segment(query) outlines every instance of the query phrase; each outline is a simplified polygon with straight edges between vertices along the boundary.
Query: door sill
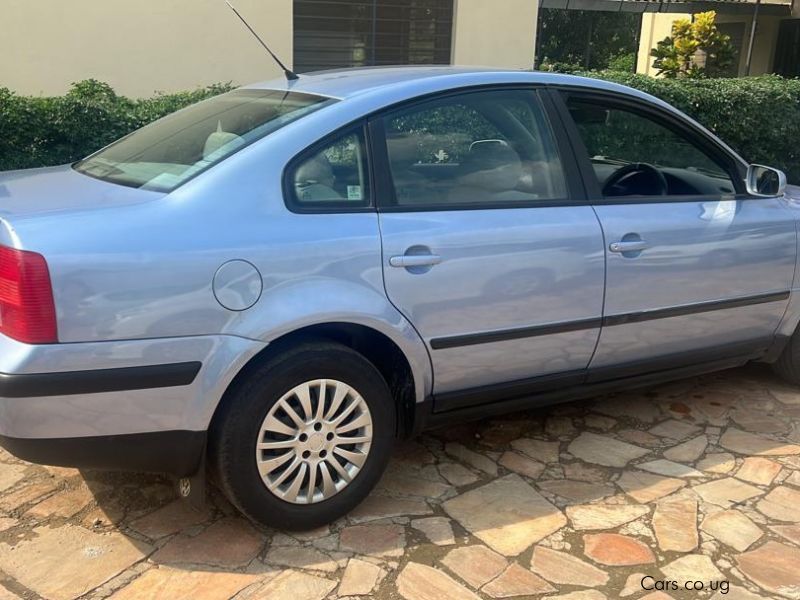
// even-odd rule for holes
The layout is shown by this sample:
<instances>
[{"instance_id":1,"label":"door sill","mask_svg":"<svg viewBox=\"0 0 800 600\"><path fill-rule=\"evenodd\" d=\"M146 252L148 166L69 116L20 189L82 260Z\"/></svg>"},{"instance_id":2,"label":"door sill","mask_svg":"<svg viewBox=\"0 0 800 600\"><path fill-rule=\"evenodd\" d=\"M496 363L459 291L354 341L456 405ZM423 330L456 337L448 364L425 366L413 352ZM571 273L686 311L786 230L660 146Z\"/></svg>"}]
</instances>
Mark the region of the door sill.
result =
<instances>
[{"instance_id":1,"label":"door sill","mask_svg":"<svg viewBox=\"0 0 800 600\"><path fill-rule=\"evenodd\" d=\"M614 366L553 374L522 380L434 395L432 399L432 411L428 416L428 426L449 422L453 418L466 420L571 401L626 388L644 387L673 380L741 366L764 355L773 343L772 338L753 342L739 343L692 352L671 355ZM710 354L716 356L713 361L706 360Z\"/></svg>"}]
</instances>

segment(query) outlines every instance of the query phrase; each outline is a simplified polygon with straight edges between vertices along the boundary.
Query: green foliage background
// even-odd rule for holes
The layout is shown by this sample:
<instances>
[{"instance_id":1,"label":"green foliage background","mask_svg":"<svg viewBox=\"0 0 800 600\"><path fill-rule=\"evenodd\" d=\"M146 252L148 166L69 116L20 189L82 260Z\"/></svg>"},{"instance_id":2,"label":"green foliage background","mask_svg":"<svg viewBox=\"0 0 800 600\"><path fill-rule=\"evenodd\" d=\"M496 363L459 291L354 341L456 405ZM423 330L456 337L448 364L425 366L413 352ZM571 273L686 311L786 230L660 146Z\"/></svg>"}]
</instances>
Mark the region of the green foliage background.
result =
<instances>
[{"instance_id":1,"label":"green foliage background","mask_svg":"<svg viewBox=\"0 0 800 600\"><path fill-rule=\"evenodd\" d=\"M56 97L24 97L0 87L0 170L37 167L68 163L83 157L147 123L185 106L230 89L228 84L217 85L190 92L158 95L150 99L134 100L116 95L107 84L91 80L76 83L67 95ZM774 76L728 79L669 80L612 71L595 71L582 74L628 85L656 96L684 111L721 137L747 160L777 167L787 172L790 182L800 185L800 79L789 80Z\"/></svg>"},{"instance_id":2,"label":"green foliage background","mask_svg":"<svg viewBox=\"0 0 800 600\"><path fill-rule=\"evenodd\" d=\"M638 45L637 35L641 25L641 15L627 12L610 12L540 8L536 55L541 70L550 70L553 66L562 67L569 65L575 68L598 69L621 69L632 72Z\"/></svg>"},{"instance_id":3,"label":"green foliage background","mask_svg":"<svg viewBox=\"0 0 800 600\"><path fill-rule=\"evenodd\" d=\"M17 95L8 89L0 87L0 170L28 168L64 164L80 159L138 128L179 109L212 96L233 89L230 84L220 84L189 92L157 95L148 99L131 99L116 95L110 85L94 80L87 80L74 84L66 95L57 97L26 97Z\"/></svg>"}]
</instances>

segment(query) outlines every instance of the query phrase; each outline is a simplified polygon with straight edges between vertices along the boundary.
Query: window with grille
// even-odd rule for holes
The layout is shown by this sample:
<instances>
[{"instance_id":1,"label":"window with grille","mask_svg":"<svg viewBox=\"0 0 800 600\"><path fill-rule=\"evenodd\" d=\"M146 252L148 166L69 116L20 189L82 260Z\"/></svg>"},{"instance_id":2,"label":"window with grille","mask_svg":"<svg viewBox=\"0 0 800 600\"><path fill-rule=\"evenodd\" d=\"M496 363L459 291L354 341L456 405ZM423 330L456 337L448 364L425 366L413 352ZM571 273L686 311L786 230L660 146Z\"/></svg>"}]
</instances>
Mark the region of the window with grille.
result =
<instances>
[{"instance_id":1,"label":"window with grille","mask_svg":"<svg viewBox=\"0 0 800 600\"><path fill-rule=\"evenodd\" d=\"M301 72L346 67L415 64L446 64L450 63L453 19L453 0L294 0L294 71Z\"/></svg>"}]
</instances>

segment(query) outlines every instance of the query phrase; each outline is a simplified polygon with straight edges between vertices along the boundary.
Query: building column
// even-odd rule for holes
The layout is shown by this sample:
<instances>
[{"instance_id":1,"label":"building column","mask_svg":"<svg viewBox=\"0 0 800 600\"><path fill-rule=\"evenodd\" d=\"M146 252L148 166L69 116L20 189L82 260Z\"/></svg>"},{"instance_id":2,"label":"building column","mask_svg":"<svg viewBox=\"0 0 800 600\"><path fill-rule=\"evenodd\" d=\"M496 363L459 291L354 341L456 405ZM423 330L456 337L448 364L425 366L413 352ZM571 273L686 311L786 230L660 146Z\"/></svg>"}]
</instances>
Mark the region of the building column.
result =
<instances>
[{"instance_id":1,"label":"building column","mask_svg":"<svg viewBox=\"0 0 800 600\"><path fill-rule=\"evenodd\" d=\"M639 46L637 54L637 73L655 76L657 71L653 66L654 59L650 54L651 49L655 48L659 42L672 35L672 24L677 20L684 18L691 19L692 15L688 13L665 13L647 12L643 14L639 39Z\"/></svg>"},{"instance_id":2,"label":"building column","mask_svg":"<svg viewBox=\"0 0 800 600\"><path fill-rule=\"evenodd\" d=\"M538 14L538 0L503 0L499 1L475 0L454 0L453 44L451 62L458 65L470 65L520 69L529 69L533 68Z\"/></svg>"}]
</instances>

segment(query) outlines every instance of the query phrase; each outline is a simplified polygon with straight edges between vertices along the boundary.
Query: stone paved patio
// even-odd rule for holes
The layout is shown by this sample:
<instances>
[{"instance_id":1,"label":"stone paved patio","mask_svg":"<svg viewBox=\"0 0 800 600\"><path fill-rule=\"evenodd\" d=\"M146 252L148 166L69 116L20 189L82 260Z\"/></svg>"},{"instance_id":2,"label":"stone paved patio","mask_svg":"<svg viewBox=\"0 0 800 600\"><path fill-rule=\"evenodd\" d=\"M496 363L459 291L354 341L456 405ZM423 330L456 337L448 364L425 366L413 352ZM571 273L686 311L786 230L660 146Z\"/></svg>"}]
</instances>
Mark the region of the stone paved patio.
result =
<instances>
[{"instance_id":1,"label":"stone paved patio","mask_svg":"<svg viewBox=\"0 0 800 600\"><path fill-rule=\"evenodd\" d=\"M239 517L233 508L214 491L204 513L176 501L170 482L157 476L99 473L33 466L0 453L0 598L152 598L310 600L366 596L384 599L431 600L526 597L565 600L700 598L800 598L800 390L785 386L765 368L751 368L449 428L399 445L389 471L374 494L348 518L316 531L300 534L260 530ZM641 580L652 586L655 580L675 580L678 589L643 590ZM684 590L685 581L700 581L704 591ZM730 582L728 594L710 588L722 581Z\"/></svg>"}]
</instances>

